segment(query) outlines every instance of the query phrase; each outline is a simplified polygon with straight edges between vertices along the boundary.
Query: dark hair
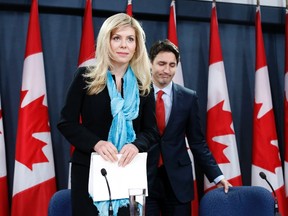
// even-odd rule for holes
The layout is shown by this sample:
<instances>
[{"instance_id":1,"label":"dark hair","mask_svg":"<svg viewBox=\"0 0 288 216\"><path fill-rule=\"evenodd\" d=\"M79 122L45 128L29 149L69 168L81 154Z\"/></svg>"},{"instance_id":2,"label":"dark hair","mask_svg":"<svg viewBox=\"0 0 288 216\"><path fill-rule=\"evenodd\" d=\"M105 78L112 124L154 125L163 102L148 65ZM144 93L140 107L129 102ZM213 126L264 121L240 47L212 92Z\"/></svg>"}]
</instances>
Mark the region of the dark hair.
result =
<instances>
[{"instance_id":1,"label":"dark hair","mask_svg":"<svg viewBox=\"0 0 288 216\"><path fill-rule=\"evenodd\" d=\"M171 52L175 55L177 63L177 65L180 59L180 56L179 51L176 45L171 42L170 40L166 39L164 40L160 40L156 42L151 46L149 54L150 61L153 62L155 58L158 54L158 53L163 52Z\"/></svg>"}]
</instances>

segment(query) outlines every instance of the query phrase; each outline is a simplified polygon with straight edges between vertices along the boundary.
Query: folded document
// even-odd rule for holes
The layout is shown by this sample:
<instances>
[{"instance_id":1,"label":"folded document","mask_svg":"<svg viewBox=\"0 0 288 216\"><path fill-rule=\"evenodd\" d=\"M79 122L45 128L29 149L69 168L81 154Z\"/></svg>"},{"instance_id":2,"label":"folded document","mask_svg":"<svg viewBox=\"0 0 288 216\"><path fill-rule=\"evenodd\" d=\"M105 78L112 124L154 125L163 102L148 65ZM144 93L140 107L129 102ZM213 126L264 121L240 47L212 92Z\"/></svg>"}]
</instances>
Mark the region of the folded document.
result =
<instances>
[{"instance_id":1,"label":"folded document","mask_svg":"<svg viewBox=\"0 0 288 216\"><path fill-rule=\"evenodd\" d=\"M129 188L146 188L146 196L148 195L147 180L147 171L146 169L147 153L138 153L131 163L123 167L119 167L117 162L114 163L106 161L99 155L96 153L92 153L91 158L90 171L89 176L88 191L94 202L99 201L109 200L109 195L105 177L102 175L101 170L103 167L107 172L106 176L110 187L111 195L111 200L116 199L129 198L128 191ZM119 160L122 154L117 154L118 160Z\"/></svg>"}]
</instances>

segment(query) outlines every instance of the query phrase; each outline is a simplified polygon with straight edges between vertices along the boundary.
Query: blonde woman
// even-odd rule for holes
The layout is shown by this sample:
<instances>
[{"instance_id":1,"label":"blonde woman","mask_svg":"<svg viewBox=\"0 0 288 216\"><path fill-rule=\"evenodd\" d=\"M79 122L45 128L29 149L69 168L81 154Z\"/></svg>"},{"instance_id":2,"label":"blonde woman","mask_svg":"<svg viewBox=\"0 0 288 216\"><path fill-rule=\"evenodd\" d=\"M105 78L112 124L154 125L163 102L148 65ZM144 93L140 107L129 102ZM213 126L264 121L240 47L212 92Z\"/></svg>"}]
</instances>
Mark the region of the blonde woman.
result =
<instances>
[{"instance_id":1,"label":"blonde woman","mask_svg":"<svg viewBox=\"0 0 288 216\"><path fill-rule=\"evenodd\" d=\"M99 32L97 40L96 63L95 67L78 69L68 92L64 107L61 112L61 118L58 124L58 128L65 137L75 148L72 158L71 188L72 196L72 208L73 216L108 215L108 202L98 202L94 204L88 193L88 179L91 153L96 152L107 161L117 162L119 166L127 166L138 153L147 151L149 143L154 142L158 137L155 115L155 103L154 94L151 85L150 65L145 43L145 33L137 20L123 13L119 13L108 18L103 24ZM129 200L112 200L114 215L129 215L128 206ZM117 153L123 154L118 162ZM81 115L81 123L78 121Z\"/></svg>"}]
</instances>

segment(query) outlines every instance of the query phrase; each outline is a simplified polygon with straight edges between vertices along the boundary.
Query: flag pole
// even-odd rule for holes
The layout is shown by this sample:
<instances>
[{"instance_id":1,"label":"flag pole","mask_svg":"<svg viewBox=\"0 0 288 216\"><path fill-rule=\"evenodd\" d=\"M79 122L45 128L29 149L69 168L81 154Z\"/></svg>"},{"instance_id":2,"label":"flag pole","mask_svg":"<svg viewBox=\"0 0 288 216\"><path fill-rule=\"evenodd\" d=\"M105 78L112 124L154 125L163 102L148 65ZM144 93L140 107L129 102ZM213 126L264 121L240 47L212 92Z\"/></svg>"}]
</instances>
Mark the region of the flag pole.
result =
<instances>
[{"instance_id":1,"label":"flag pole","mask_svg":"<svg viewBox=\"0 0 288 216\"><path fill-rule=\"evenodd\" d=\"M257 0L257 6L260 6L260 0ZM287 1L288 0L286 0L286 1Z\"/></svg>"}]
</instances>

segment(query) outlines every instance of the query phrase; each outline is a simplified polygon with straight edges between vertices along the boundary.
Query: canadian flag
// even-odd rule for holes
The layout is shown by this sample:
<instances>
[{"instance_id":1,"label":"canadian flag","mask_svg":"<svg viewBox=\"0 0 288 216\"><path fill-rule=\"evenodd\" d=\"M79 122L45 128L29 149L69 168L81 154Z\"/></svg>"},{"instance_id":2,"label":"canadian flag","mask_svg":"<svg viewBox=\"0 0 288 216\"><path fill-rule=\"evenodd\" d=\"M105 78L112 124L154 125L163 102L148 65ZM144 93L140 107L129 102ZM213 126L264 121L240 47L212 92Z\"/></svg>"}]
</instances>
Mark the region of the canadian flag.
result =
<instances>
[{"instance_id":1,"label":"canadian flag","mask_svg":"<svg viewBox=\"0 0 288 216\"><path fill-rule=\"evenodd\" d=\"M126 9L126 13L130 16L132 16L133 15L132 10L132 0L128 0Z\"/></svg>"},{"instance_id":2,"label":"canadian flag","mask_svg":"<svg viewBox=\"0 0 288 216\"><path fill-rule=\"evenodd\" d=\"M175 0L173 0L171 1L169 18L168 31L168 39L177 46L178 46L177 28L176 23L177 23L176 18L176 9ZM179 61L176 73L173 79L174 82L180 85L184 86L184 82L181 63Z\"/></svg>"},{"instance_id":3,"label":"canadian flag","mask_svg":"<svg viewBox=\"0 0 288 216\"><path fill-rule=\"evenodd\" d=\"M95 65L95 42L94 31L92 13L92 0L87 0L84 14L82 32L82 33L79 56L78 61L78 67Z\"/></svg>"},{"instance_id":4,"label":"canadian flag","mask_svg":"<svg viewBox=\"0 0 288 216\"><path fill-rule=\"evenodd\" d=\"M284 88L285 88L284 93L285 97L284 101L285 107L284 113L285 113L285 128L284 132L285 140L285 159L284 164L285 176L286 196L286 206L288 206L288 9L286 9L286 24L285 31L286 29L285 40L285 84ZM288 210L288 209L286 210L287 212Z\"/></svg>"},{"instance_id":5,"label":"canadian flag","mask_svg":"<svg viewBox=\"0 0 288 216\"><path fill-rule=\"evenodd\" d=\"M275 190L277 196L281 215L287 215L285 212L285 192L283 174L280 156L279 152L277 136L271 94L268 70L266 61L266 57L262 32L260 10L260 6L257 6L256 13L256 61L255 84L255 95L253 119L253 137L252 160L252 172L251 177L253 185L261 186L266 188L272 192L269 186L259 175L259 172L264 172Z\"/></svg>"},{"instance_id":6,"label":"canadian flag","mask_svg":"<svg viewBox=\"0 0 288 216\"><path fill-rule=\"evenodd\" d=\"M94 29L93 25L92 8L92 0L87 0L86 3L83 21L82 34L81 38L80 49L78 59L78 67L85 67L95 65L95 44ZM71 162L69 165L68 188L71 188ZM74 150L74 146L72 145L71 144L70 151L71 156ZM79 115L79 120L81 123L81 118Z\"/></svg>"},{"instance_id":7,"label":"canadian flag","mask_svg":"<svg viewBox=\"0 0 288 216\"><path fill-rule=\"evenodd\" d=\"M209 61L208 84L207 118L207 130L206 132L207 142L210 149L225 177L233 186L241 186L242 182L236 141L230 105L225 72L222 54L221 45L218 27L218 23L216 7L216 3L212 2L212 7L210 29L210 54ZM215 187L215 183L210 183L205 176L204 185L204 190L205 192Z\"/></svg>"},{"instance_id":8,"label":"canadian flag","mask_svg":"<svg viewBox=\"0 0 288 216\"><path fill-rule=\"evenodd\" d=\"M0 101L0 207L0 216L7 216L9 215L9 211L8 192L7 178L6 159L5 146L4 137L3 120L2 116L1 99Z\"/></svg>"},{"instance_id":9,"label":"canadian flag","mask_svg":"<svg viewBox=\"0 0 288 216\"><path fill-rule=\"evenodd\" d=\"M47 99L45 79L43 55L42 50L39 21L38 6L37 0L32 0L31 10L26 44L26 48L23 71L22 87L20 97L20 104L18 116L18 128L17 133L14 175L12 205L12 216L28 215L31 216L47 216L49 200L56 191L56 184L52 146L48 113Z\"/></svg>"},{"instance_id":10,"label":"canadian flag","mask_svg":"<svg viewBox=\"0 0 288 216\"><path fill-rule=\"evenodd\" d=\"M170 6L170 10L168 28L168 39L174 44L178 47L177 27L176 26L176 11L175 0L172 0ZM192 170L194 178L194 183L193 181L194 187L194 198L192 202L191 201L192 211L192 216L198 216L199 206L198 194L196 176L194 164L194 160L193 155L186 140L187 151L192 163ZM172 81L180 85L184 86L184 82L183 77L181 62L178 63L178 64L176 73Z\"/></svg>"}]
</instances>

